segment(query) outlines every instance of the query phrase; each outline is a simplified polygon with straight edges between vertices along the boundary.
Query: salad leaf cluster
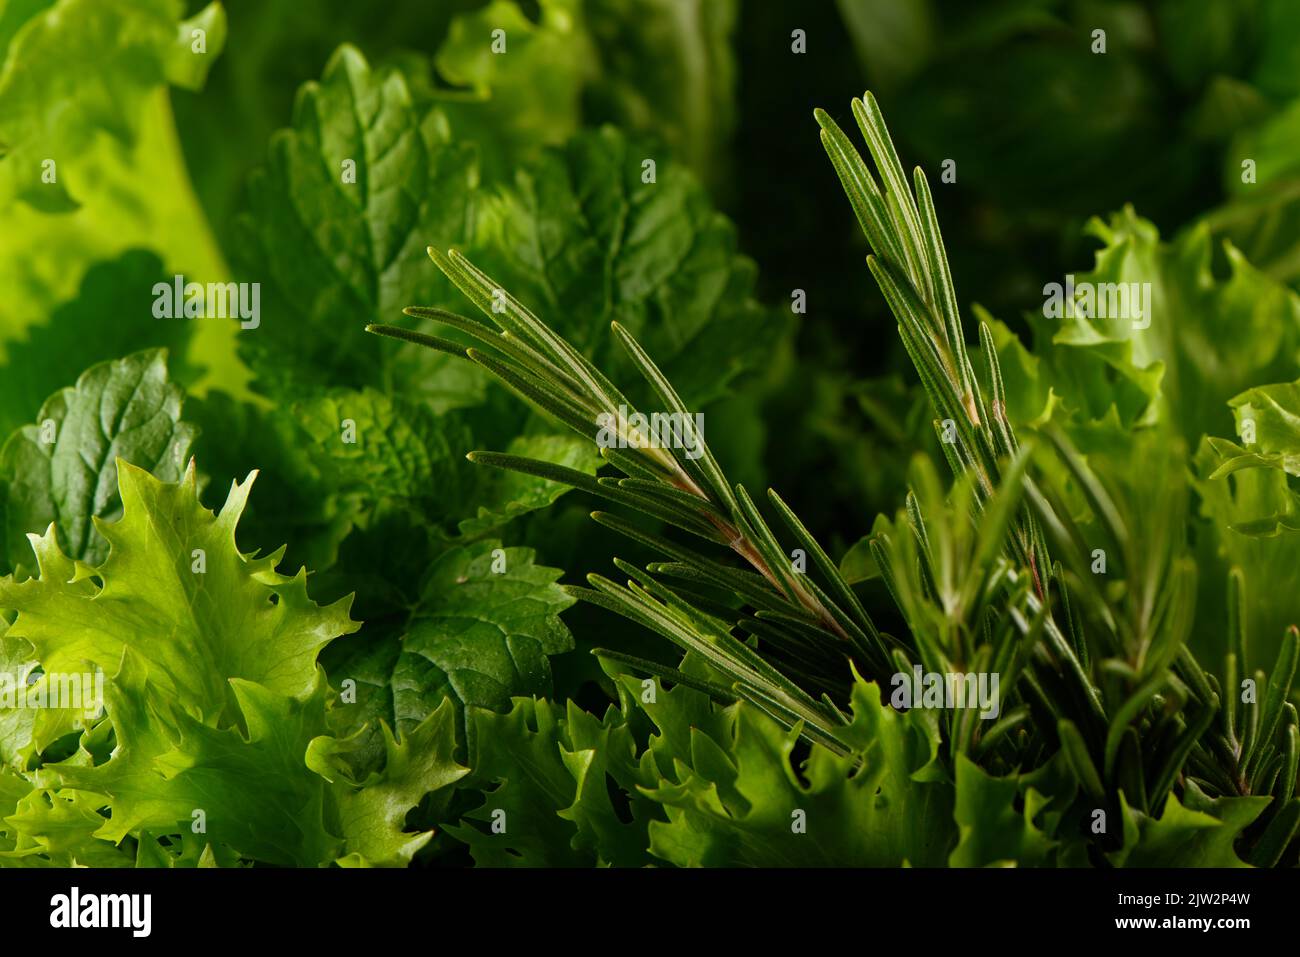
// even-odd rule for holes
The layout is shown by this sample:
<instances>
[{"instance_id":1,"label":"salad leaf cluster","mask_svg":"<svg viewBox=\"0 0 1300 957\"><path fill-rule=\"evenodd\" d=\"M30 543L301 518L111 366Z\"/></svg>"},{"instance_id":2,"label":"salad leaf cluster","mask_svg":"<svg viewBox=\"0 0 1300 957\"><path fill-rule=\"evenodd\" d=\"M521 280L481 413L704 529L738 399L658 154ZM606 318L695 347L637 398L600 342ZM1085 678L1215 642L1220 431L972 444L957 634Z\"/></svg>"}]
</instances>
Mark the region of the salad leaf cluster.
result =
<instances>
[{"instance_id":1,"label":"salad leaf cluster","mask_svg":"<svg viewBox=\"0 0 1300 957\"><path fill-rule=\"evenodd\" d=\"M1282 0L1208 4L1196 20L1174 3L1013 1L975 15L964 3L846 0L814 10L680 0L463 0L376 18L335 0L290 5L170 0L41 0L0 8L0 439L0 864L7 866L1278 866L1300 855L1300 730L1292 684L1300 652L1300 306L1295 265L1296 12ZM597 446L596 417L625 408L705 415L695 451ZM898 705L891 690L914 669L1000 676L997 714ZM160 315L157 290L186 282L258 285L258 320ZM1044 308L1040 288L1069 274L1078 286L1146 288L1150 321Z\"/></svg>"}]
</instances>

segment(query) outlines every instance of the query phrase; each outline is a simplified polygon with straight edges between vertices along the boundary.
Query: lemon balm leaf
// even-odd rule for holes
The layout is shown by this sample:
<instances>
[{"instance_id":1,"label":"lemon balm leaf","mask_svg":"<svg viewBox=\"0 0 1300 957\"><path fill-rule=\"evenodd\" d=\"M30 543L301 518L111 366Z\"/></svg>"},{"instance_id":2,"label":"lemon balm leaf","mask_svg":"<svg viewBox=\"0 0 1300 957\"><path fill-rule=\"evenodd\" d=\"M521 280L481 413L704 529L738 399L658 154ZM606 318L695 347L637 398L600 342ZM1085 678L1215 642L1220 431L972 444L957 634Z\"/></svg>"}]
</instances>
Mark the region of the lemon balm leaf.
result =
<instances>
[{"instance_id":1,"label":"lemon balm leaf","mask_svg":"<svg viewBox=\"0 0 1300 957\"><path fill-rule=\"evenodd\" d=\"M168 377L165 351L151 350L92 366L72 386L55 394L39 409L36 422L15 432L0 450L0 470L6 487L5 540L10 566L33 567L32 549L26 540L29 534L44 534L50 525L67 557L97 565L107 555L107 544L94 521L114 521L122 512L116 463L122 460L152 471L161 481L179 480L196 431L181 418L182 392Z\"/></svg>"}]
</instances>

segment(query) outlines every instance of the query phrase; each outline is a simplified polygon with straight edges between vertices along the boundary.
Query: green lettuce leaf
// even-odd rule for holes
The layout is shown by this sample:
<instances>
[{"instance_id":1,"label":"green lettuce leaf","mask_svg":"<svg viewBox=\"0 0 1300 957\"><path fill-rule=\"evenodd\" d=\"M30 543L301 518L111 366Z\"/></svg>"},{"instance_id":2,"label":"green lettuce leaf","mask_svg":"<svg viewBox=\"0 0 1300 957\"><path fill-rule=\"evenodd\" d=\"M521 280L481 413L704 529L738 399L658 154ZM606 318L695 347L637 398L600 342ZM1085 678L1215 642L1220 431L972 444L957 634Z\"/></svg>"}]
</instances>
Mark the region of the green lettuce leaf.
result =
<instances>
[{"instance_id":1,"label":"green lettuce leaf","mask_svg":"<svg viewBox=\"0 0 1300 957\"><path fill-rule=\"evenodd\" d=\"M681 866L932 866L942 863L954 841L952 786L938 772L938 726L920 710L901 715L880 700L879 686L859 681L853 688L853 724L845 731L853 752L842 757L816 745L800 768L791 763L799 733L786 731L752 706L742 703L723 710L712 732L661 718L679 697L699 694L681 687L644 706L661 733L650 745L664 779L643 793L662 805L668 820L649 823L651 850L656 856Z\"/></svg>"},{"instance_id":2,"label":"green lettuce leaf","mask_svg":"<svg viewBox=\"0 0 1300 957\"><path fill-rule=\"evenodd\" d=\"M324 731L324 683L318 681L302 700L276 693L255 682L233 679L229 686L248 735L235 726L216 727L188 712L177 697L155 691L166 672L150 668L129 648L106 693L106 706L118 740L110 761L92 767L74 760L45 767L43 777L67 788L105 795L110 813L95 835L116 844L133 832L203 828L202 833L248 858L285 866L309 866L330 859L338 853L337 840L325 830L324 781L304 765L307 741Z\"/></svg>"},{"instance_id":3,"label":"green lettuce leaf","mask_svg":"<svg viewBox=\"0 0 1300 957\"><path fill-rule=\"evenodd\" d=\"M1271 797L1223 798L1211 801L1192 792L1182 802L1171 793L1159 817L1150 817L1130 808L1121 793L1124 848L1107 856L1113 865L1126 867L1187 867L1240 868L1250 866L1236 854L1233 844L1270 803Z\"/></svg>"},{"instance_id":4,"label":"green lettuce leaf","mask_svg":"<svg viewBox=\"0 0 1300 957\"><path fill-rule=\"evenodd\" d=\"M279 553L260 559L238 552L234 536L252 481L234 485L224 507L215 515L201 507L193 466L180 483L164 483L126 463L117 463L123 517L99 527L111 550L97 567L67 557L52 531L34 539L40 577L23 582L0 580L0 604L17 612L3 643L6 667L53 674L93 670L109 674L103 693L104 719L68 724L65 732L81 731L75 751L62 760L33 750L62 712L44 712L28 725L10 712L0 712L7 766L19 776L0 771L0 802L13 801L0 842L2 862L29 865L216 865L250 861L287 866L385 866L406 864L433 834L406 830L406 818L430 793L444 790L466 772L454 763L455 706L449 701L400 737L382 728L382 759L359 778L343 772L343 759L357 743L330 735L331 694L316 656L331 640L356 630L345 599L323 608L307 597L305 570L292 579L275 571Z\"/></svg>"},{"instance_id":5,"label":"green lettuce leaf","mask_svg":"<svg viewBox=\"0 0 1300 957\"><path fill-rule=\"evenodd\" d=\"M443 790L467 774L469 770L455 763L455 708L449 698L399 740L386 725L381 725L385 756L383 771L358 782L337 758L353 744L328 737L316 738L309 747L306 763L328 780L342 782L336 793L340 831L344 835L346 854L337 861L342 866L396 866L408 864L416 852L431 840L432 832L412 833L405 829L406 816L430 793Z\"/></svg>"},{"instance_id":6,"label":"green lettuce leaf","mask_svg":"<svg viewBox=\"0 0 1300 957\"><path fill-rule=\"evenodd\" d=\"M1008 407L1017 422L1035 424L1054 417L1080 430L1160 424L1180 435L1194 448L1203 434L1225 434L1230 426L1226 403L1244 388L1295 371L1300 350L1300 297L1252 267L1232 245L1223 245L1228 274L1220 277L1212 268L1213 248L1209 229L1202 223L1171 243L1162 242L1154 226L1127 208L1106 222L1094 218L1088 230L1103 242L1092 271L1074 276L1076 289L1087 283L1099 291L1111 284L1150 284L1149 317L1072 315L1053 319L1040 313L1025 316L1033 332L1033 351L1026 350L1011 331L981 312L991 327L1007 387Z\"/></svg>"},{"instance_id":7,"label":"green lettuce leaf","mask_svg":"<svg viewBox=\"0 0 1300 957\"><path fill-rule=\"evenodd\" d=\"M481 143L480 159L490 181L504 180L514 164L534 153L539 146L563 142L582 125L582 87L596 70L596 55L582 26L582 0L541 0L535 21L511 0L494 0L477 11L460 16L451 23L446 40L433 59L438 73L454 86L466 88L472 96L466 101L447 100L441 105L459 139Z\"/></svg>"},{"instance_id":8,"label":"green lettuce leaf","mask_svg":"<svg viewBox=\"0 0 1300 957\"><path fill-rule=\"evenodd\" d=\"M279 553L261 559L240 554L233 546L235 529L252 484L233 485L221 511L215 515L199 504L193 465L179 484L166 483L119 459L117 471L124 516L117 523L97 523L110 552L97 568L71 558L60 548L54 530L32 538L41 575L27 581L0 580L0 606L19 612L8 635L27 639L46 671L81 672L88 665L115 674L128 647L157 693L182 699L185 710L208 722L230 714L235 704L228 681L237 678L285 696L305 695L316 683L316 656L335 637L356 630L345 599L322 609L307 597L305 570L292 579L275 571Z\"/></svg>"},{"instance_id":9,"label":"green lettuce leaf","mask_svg":"<svg viewBox=\"0 0 1300 957\"><path fill-rule=\"evenodd\" d=\"M1150 328L1134 329L1132 320L1069 320L1055 339L1068 345L1103 346L1131 343L1133 364L1144 369L1159 361L1166 372L1161 382L1162 413L1193 448L1203 435L1227 432L1226 402L1243 389L1295 369L1300 338L1300 299L1284 286L1257 272L1233 246L1224 245L1229 272L1226 278L1217 277L1211 270L1212 244L1208 229L1199 226L1171 244L1162 244L1154 227L1127 209L1106 224L1094 220L1091 229L1106 245L1098 254L1096 270L1078 279L1095 283L1152 283Z\"/></svg>"},{"instance_id":10,"label":"green lettuce leaf","mask_svg":"<svg viewBox=\"0 0 1300 957\"><path fill-rule=\"evenodd\" d=\"M475 862L482 866L590 866L596 864L634 866L648 863L645 823L620 815L606 782L608 775L624 788L633 785L625 772L633 768L634 740L620 713L612 707L601 721L570 702L564 710L550 701L520 698L506 715L478 709L471 713L477 741L481 742L473 773L464 783L482 792L482 802L445 831L468 845Z\"/></svg>"},{"instance_id":11,"label":"green lettuce leaf","mask_svg":"<svg viewBox=\"0 0 1300 957\"><path fill-rule=\"evenodd\" d=\"M74 298L88 268L132 249L152 249L163 258L166 273L200 281L225 281L228 271L192 191L171 116L169 84L196 90L223 47L224 9L214 2L186 22L182 0L57 0L51 3L19 3L6 6L0 31L0 201L7 227L0 236L0 285L7 291L6 307L0 317L0 338L11 339L36 322L46 322L58 306ZM233 326L205 321L195 336L194 356L230 389L241 390L246 376L234 356ZM115 327L135 328L139 317L102 316L98 334L84 337L65 358L74 362L53 385L69 382L92 360L85 350L117 341ZM204 49L198 50L192 31L204 29ZM92 358L118 357L124 349L105 350ZM144 339L129 343L135 350L151 341ZM69 342L77 334L56 333Z\"/></svg>"},{"instance_id":12,"label":"green lettuce leaf","mask_svg":"<svg viewBox=\"0 0 1300 957\"><path fill-rule=\"evenodd\" d=\"M10 852L0 852L0 857L7 858L0 866L125 867L132 863L130 848L99 839L96 834L105 819L98 813L96 795L72 790L55 792L35 787L15 804L14 813L7 816L7 823L14 829L15 846Z\"/></svg>"},{"instance_id":13,"label":"green lettuce leaf","mask_svg":"<svg viewBox=\"0 0 1300 957\"><path fill-rule=\"evenodd\" d=\"M72 209L89 186L77 181L77 159L104 133L129 145L142 126L145 102L155 88L170 81L197 89L224 42L224 11L215 3L194 21L209 32L204 53L192 50L189 24L177 24L183 5L177 0L59 0L44 10L28 8L32 16L8 37L5 69L0 77L0 139L5 145L5 160L0 166L0 203L14 194L40 209L59 212ZM67 158L68 164L54 182L42 182L42 160L51 157ZM67 62L78 62L80 69L67 70Z\"/></svg>"},{"instance_id":14,"label":"green lettuce leaf","mask_svg":"<svg viewBox=\"0 0 1300 957\"><path fill-rule=\"evenodd\" d=\"M50 680L40 672L40 664L31 645L24 639L7 635L0 636L0 674L6 686L0 694L0 764L18 769L25 769L35 754L44 750L60 738L88 726L97 715L68 708L47 707L43 708L23 707L17 697L17 689L24 688L33 695L40 694L39 684Z\"/></svg>"},{"instance_id":15,"label":"green lettuce leaf","mask_svg":"<svg viewBox=\"0 0 1300 957\"><path fill-rule=\"evenodd\" d=\"M953 867L976 867L1009 863L1019 866L1042 866L1053 862L1053 855L1058 845L1051 822L1043 820L1049 800L1020 776L997 777L986 773L964 755L958 755L955 760L956 780L955 818L961 837L948 862Z\"/></svg>"},{"instance_id":16,"label":"green lettuce leaf","mask_svg":"<svg viewBox=\"0 0 1300 957\"><path fill-rule=\"evenodd\" d=\"M1241 571L1247 596L1241 612L1249 640L1261 657L1245 665L1251 668L1269 662L1287 627L1300 623L1293 596L1300 588L1300 499L1287 477L1300 469L1300 430L1296 426L1300 390L1294 382L1250 388L1230 401L1238 432L1255 440L1244 446L1222 438L1207 438L1199 448L1194 462L1201 517L1207 519L1201 544L1205 562L1217 564L1220 582L1232 566ZM1226 622L1226 611L1219 620Z\"/></svg>"}]
</instances>

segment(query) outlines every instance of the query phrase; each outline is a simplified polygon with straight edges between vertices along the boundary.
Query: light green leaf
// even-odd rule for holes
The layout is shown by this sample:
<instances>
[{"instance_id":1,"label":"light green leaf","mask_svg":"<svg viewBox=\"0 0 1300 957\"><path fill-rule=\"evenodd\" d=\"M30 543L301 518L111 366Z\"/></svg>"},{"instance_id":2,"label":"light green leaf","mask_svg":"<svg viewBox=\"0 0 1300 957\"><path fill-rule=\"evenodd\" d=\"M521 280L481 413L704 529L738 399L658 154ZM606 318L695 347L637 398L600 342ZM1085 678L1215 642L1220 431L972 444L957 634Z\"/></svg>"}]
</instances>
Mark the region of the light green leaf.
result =
<instances>
[{"instance_id":1,"label":"light green leaf","mask_svg":"<svg viewBox=\"0 0 1300 957\"><path fill-rule=\"evenodd\" d=\"M332 738L316 738L307 753L307 764L327 779L338 782L337 805L346 854L338 862L344 866L398 866L408 864L415 853L429 841L433 832L412 833L405 830L406 815L430 793L448 787L469 772L455 762L455 707L448 699L399 741L385 725L382 732L385 749L385 764L382 773L360 782L351 779L333 759L332 753L344 743Z\"/></svg>"},{"instance_id":2,"label":"light green leaf","mask_svg":"<svg viewBox=\"0 0 1300 957\"><path fill-rule=\"evenodd\" d=\"M956 758L956 797L955 819L962 837L948 860L952 866L967 867L1011 863L1021 866L1040 866L1051 863L1051 854L1058 843L1035 821L1047 800L1032 788L1026 788L1023 811L1015 807L1022 788L1019 776L995 777L985 772L963 755Z\"/></svg>"},{"instance_id":3,"label":"light green leaf","mask_svg":"<svg viewBox=\"0 0 1300 957\"><path fill-rule=\"evenodd\" d=\"M178 24L176 42L168 48L165 70L168 81L189 91L198 91L202 89L213 63L224 47L227 35L227 24L224 6L214 0L192 17Z\"/></svg>"},{"instance_id":4,"label":"light green leaf","mask_svg":"<svg viewBox=\"0 0 1300 957\"><path fill-rule=\"evenodd\" d=\"M320 608L307 597L305 570L292 579L274 571L280 554L254 560L234 548L235 530L252 484L233 485L224 506L216 516L199 504L193 466L180 484L167 484L124 462L118 462L118 480L124 511L120 522L97 525L111 551L95 569L64 554L52 531L33 540L41 575L22 583L0 579L0 606L18 611L8 635L27 639L45 670L79 672L88 664L112 675L128 647L148 675L154 692L180 698L186 711L210 721L232 714L229 679L258 682L274 693L291 696L306 694L316 682L316 655L329 641L358 627L348 616L348 599Z\"/></svg>"},{"instance_id":5,"label":"light green leaf","mask_svg":"<svg viewBox=\"0 0 1300 957\"><path fill-rule=\"evenodd\" d=\"M1126 867L1204 867L1239 868L1249 866L1237 855L1233 845L1244 829L1254 821L1271 801L1269 797L1222 798L1214 801L1202 800L1194 810L1171 793L1159 818L1146 816L1129 807L1121 793L1121 804L1124 848L1106 856L1114 865Z\"/></svg>"},{"instance_id":6,"label":"light green leaf","mask_svg":"<svg viewBox=\"0 0 1300 957\"><path fill-rule=\"evenodd\" d=\"M47 767L42 775L65 787L104 795L110 814L95 836L114 843L144 828L154 833L178 833L201 821L209 840L229 847L244 857L282 866L309 866L333 859L341 843L325 829L325 781L303 763L308 741L324 731L323 682L319 682L300 699L276 693L254 682L234 679L230 683L247 736L236 727L216 728L185 712L180 700L155 692L159 675L128 651L108 687L106 708L117 735L117 745L109 761L96 767L73 761Z\"/></svg>"},{"instance_id":7,"label":"light green leaf","mask_svg":"<svg viewBox=\"0 0 1300 957\"><path fill-rule=\"evenodd\" d=\"M38 695L37 682L49 680L42 676L32 647L26 640L6 635L0 637L0 699L0 764L24 771L32 756L43 750L59 738L79 730L92 718L99 705L79 711L62 708L23 707L31 698L18 699L19 693ZM35 699L50 701L47 688L47 697Z\"/></svg>"},{"instance_id":8,"label":"light green leaf","mask_svg":"<svg viewBox=\"0 0 1300 957\"><path fill-rule=\"evenodd\" d=\"M446 831L468 845L476 863L482 866L590 866L596 864L635 866L647 863L645 822L622 820L612 804L606 775L616 776L623 787L630 787L635 743L619 712L612 708L601 721L570 704L562 714L557 705L545 700L517 698L508 714L475 709L470 714L479 743L474 772L464 783L482 792L483 802Z\"/></svg>"},{"instance_id":9,"label":"light green leaf","mask_svg":"<svg viewBox=\"0 0 1300 957\"><path fill-rule=\"evenodd\" d=\"M674 730L650 709L661 734L651 746L655 753L671 746L680 757L673 759L674 774L642 793L664 805L668 820L650 823L651 850L656 856L683 866L933 866L943 862L955 838L951 785L931 774L938 749L937 726L918 710L902 716L881 702L878 686L859 682L853 690L853 724L844 732L854 751L843 758L815 745L800 769L790 764L799 731L788 732L747 703L725 708L727 727L720 739L695 728ZM696 695L686 689L675 689L674 695Z\"/></svg>"},{"instance_id":10,"label":"light green leaf","mask_svg":"<svg viewBox=\"0 0 1300 957\"><path fill-rule=\"evenodd\" d=\"M1300 475L1300 381L1255 387L1238 395L1228 403L1233 410L1237 435L1253 434L1255 440L1247 446L1254 453L1270 456L1268 466L1279 468L1291 475Z\"/></svg>"},{"instance_id":11,"label":"light green leaf","mask_svg":"<svg viewBox=\"0 0 1300 957\"><path fill-rule=\"evenodd\" d=\"M0 319L0 338L13 338L30 325L49 321L56 308L74 298L88 268L132 249L151 249L162 255L167 275L181 274L194 282L225 281L228 271L192 190L172 118L168 87L168 63L185 57L192 85L220 51L219 6L213 5L200 18L212 23L205 56L192 55L189 35L181 45L181 0L58 0L54 2L8 4L0 18L0 200L7 226L0 234L0 286L6 290L6 307ZM168 334L159 323L149 336L90 355L86 350L123 342L116 336L145 320L136 312L100 316L96 333L81 335L54 387L70 383L92 360L119 356ZM234 357L234 324L204 321L197 330L195 354L229 390L241 391L247 375ZM42 365L59 360L57 353L45 356ZM149 295L149 287L142 288L132 298ZM57 333L67 342L79 334Z\"/></svg>"},{"instance_id":12,"label":"light green leaf","mask_svg":"<svg viewBox=\"0 0 1300 957\"><path fill-rule=\"evenodd\" d=\"M89 184L76 182L77 157L104 133L129 146L141 127L146 98L168 79L168 63L177 63L181 41L177 23L183 5L177 0L61 0L38 12L12 34L0 83L0 138L5 147L5 160L0 166L0 205L15 194L37 207L51 211L70 211ZM42 181L42 160L53 157L69 161L54 182ZM205 64L220 52L224 31L214 30ZM183 72L190 87L201 85L204 68L194 66ZM219 4L208 19L225 22ZM78 70L67 69L67 63L78 63Z\"/></svg>"},{"instance_id":13,"label":"light green leaf","mask_svg":"<svg viewBox=\"0 0 1300 957\"><path fill-rule=\"evenodd\" d=\"M479 10L456 18L433 62L439 73L454 86L469 88L473 96L463 103L448 98L442 105L458 140L480 143L480 158L491 182L505 179L513 164L529 157L542 145L563 142L581 126L583 84L596 70L595 52L582 28L581 0L541 0L536 23L511 0L494 0Z\"/></svg>"}]
</instances>

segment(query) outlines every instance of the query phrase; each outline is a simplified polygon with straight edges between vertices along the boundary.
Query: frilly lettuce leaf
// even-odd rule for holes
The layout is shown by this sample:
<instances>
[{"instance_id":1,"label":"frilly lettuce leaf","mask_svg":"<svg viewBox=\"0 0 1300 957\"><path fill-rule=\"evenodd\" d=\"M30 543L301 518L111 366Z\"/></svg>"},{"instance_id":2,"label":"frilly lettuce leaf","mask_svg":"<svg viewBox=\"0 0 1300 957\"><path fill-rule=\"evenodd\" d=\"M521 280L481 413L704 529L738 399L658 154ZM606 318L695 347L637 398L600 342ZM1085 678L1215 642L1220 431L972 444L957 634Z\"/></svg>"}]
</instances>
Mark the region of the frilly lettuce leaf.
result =
<instances>
[{"instance_id":1,"label":"frilly lettuce leaf","mask_svg":"<svg viewBox=\"0 0 1300 957\"><path fill-rule=\"evenodd\" d=\"M1250 866L1237 855L1233 845L1240 835L1264 810L1272 799L1267 796L1224 798L1212 801L1192 789L1182 802L1171 793L1158 817L1144 815L1132 809L1120 794L1124 848L1107 856L1113 865L1128 867L1202 867L1239 868Z\"/></svg>"},{"instance_id":2,"label":"frilly lettuce leaf","mask_svg":"<svg viewBox=\"0 0 1300 957\"><path fill-rule=\"evenodd\" d=\"M1235 566L1242 571L1247 598L1242 610L1250 642L1262 649L1262 657L1252 665L1266 661L1287 627L1300 624L1300 612L1293 596L1300 591L1300 499L1288 478L1300 471L1300 384L1282 383L1253 387L1230 400L1236 423L1238 441L1208 436L1199 448L1194 462L1201 517L1206 519L1204 547L1208 558L1217 558L1223 570Z\"/></svg>"},{"instance_id":3,"label":"frilly lettuce leaf","mask_svg":"<svg viewBox=\"0 0 1300 957\"><path fill-rule=\"evenodd\" d=\"M438 73L453 86L467 88L473 97L459 102L450 98L441 106L460 138L481 144L479 156L491 180L505 179L513 164L530 156L542 145L562 142L581 127L583 85L596 71L597 58L582 25L583 0L541 0L536 21L510 0L494 0L476 11L454 19L445 41L433 60Z\"/></svg>"},{"instance_id":4,"label":"frilly lettuce leaf","mask_svg":"<svg viewBox=\"0 0 1300 957\"><path fill-rule=\"evenodd\" d=\"M437 709L399 738L384 723L380 726L384 750L383 771L357 779L342 756L355 746L355 739L343 740L326 736L315 738L307 750L307 765L336 786L333 792L339 831L344 837L344 854L336 862L342 866L405 865L430 840L433 832L412 833L405 828L406 817L429 793L442 791L469 772L455 762L455 710L451 699L445 699Z\"/></svg>"},{"instance_id":5,"label":"frilly lettuce leaf","mask_svg":"<svg viewBox=\"0 0 1300 957\"><path fill-rule=\"evenodd\" d=\"M0 204L15 194L42 210L61 211L72 209L89 186L77 181L77 160L103 134L129 145L142 127L145 102L154 89L171 81L192 89L200 88L209 66L220 53L225 34L224 10L215 2L190 25L178 23L184 5L178 0L59 0L43 10L28 5L33 14L7 37L6 66L0 78L0 140L5 144L5 160L0 165ZM42 160L51 157L68 160L63 176L53 182L42 182ZM204 52L193 50L190 30L204 28L208 34ZM68 61L79 63L79 69L67 70Z\"/></svg>"},{"instance_id":6,"label":"frilly lettuce leaf","mask_svg":"<svg viewBox=\"0 0 1300 957\"><path fill-rule=\"evenodd\" d=\"M121 521L96 524L109 549L106 560L94 567L66 556L52 530L33 539L40 576L24 582L0 581L0 606L19 612L8 634L28 640L46 671L80 671L88 664L107 673L116 672L127 647L148 672L154 690L183 699L185 710L211 722L229 714L232 704L228 680L238 678L289 696L305 694L316 683L316 655L331 639L355 630L345 599L322 609L307 597L305 569L292 578L275 571L280 554L252 559L234 548L235 529L253 483L234 484L220 512L214 514L199 503L193 464L179 484L163 482L119 459L118 478L123 508Z\"/></svg>"},{"instance_id":7,"label":"frilly lettuce leaf","mask_svg":"<svg viewBox=\"0 0 1300 957\"><path fill-rule=\"evenodd\" d=\"M605 779L608 773L623 787L632 787L634 741L618 710L612 708L601 721L569 703L564 710L548 700L518 698L507 715L476 709L471 715L478 747L472 775L464 783L482 792L482 802L445 831L469 846L476 863L485 866L577 866L599 864L635 865L647 863L644 822L624 820L614 805Z\"/></svg>"},{"instance_id":8,"label":"frilly lettuce leaf","mask_svg":"<svg viewBox=\"0 0 1300 957\"><path fill-rule=\"evenodd\" d=\"M34 538L40 576L21 583L0 579L0 604L17 612L3 645L7 664L57 673L104 672L103 717L65 725L64 732L81 731L77 749L63 760L37 750L49 734L40 722L61 720L56 710L21 728L15 715L0 713L6 737L5 771L0 772L0 803L11 801L0 839L0 861L5 864L211 864L250 861L293 866L406 864L432 833L405 831L406 816L430 793L447 787L465 772L454 763L455 707L448 701L398 737L383 727L381 761L357 778L343 772L337 759L355 745L330 735L328 709L347 707L342 698L335 702L316 658L326 644L355 630L346 599L321 607L307 596L305 571L291 578L276 571L279 552L262 559L239 553L234 535L252 483L235 484L219 514L202 508L192 465L180 483L165 483L124 462L117 463L123 514L118 522L98 524L110 551L98 567L68 558L52 531Z\"/></svg>"},{"instance_id":9,"label":"frilly lettuce leaf","mask_svg":"<svg viewBox=\"0 0 1300 957\"><path fill-rule=\"evenodd\" d=\"M679 0L544 0L531 18L517 2L497 0L455 19L433 62L440 76L470 96L431 91L461 137L478 141L487 180L502 182L521 161L534 159L540 147L560 144L583 127L606 122L660 139L708 184L725 188L725 147L734 125L735 62L730 43L738 6L731 0L702 4ZM504 30L505 52L492 44Z\"/></svg>"},{"instance_id":10,"label":"frilly lettuce leaf","mask_svg":"<svg viewBox=\"0 0 1300 957\"><path fill-rule=\"evenodd\" d=\"M852 725L844 732L853 752L842 757L816 745L800 767L791 764L797 738L750 705L729 707L720 737L694 729L670 747L690 757L674 759L675 771L644 793L662 804L668 820L649 824L652 852L681 866L862 866L935 865L943 862L953 840L951 784L944 781L937 764L937 726L920 710L902 716L881 702L879 686L858 681L853 690ZM645 707L664 735L672 725L660 725L656 707ZM652 753L670 745L662 737L651 743Z\"/></svg>"},{"instance_id":11,"label":"frilly lettuce leaf","mask_svg":"<svg viewBox=\"0 0 1300 957\"><path fill-rule=\"evenodd\" d=\"M1076 315L1056 319L1037 314L1026 316L1034 333L1034 349L1029 353L1005 327L992 326L1008 389L1008 406L1021 422L1031 423L1060 415L1081 425L1111 420L1122 428L1157 424L1175 431L1193 448L1204 434L1225 434L1230 424L1225 403L1244 388L1296 369L1300 345L1300 297L1252 267L1234 247L1224 243L1227 276L1217 275L1212 266L1213 248L1209 229L1202 224L1172 242L1162 242L1154 226L1128 208L1105 221L1093 219L1088 230L1103 242L1092 271L1075 275L1076 289L1089 282L1096 290L1107 284L1150 284L1150 316L1111 317ZM1064 285L1064 276L1052 280Z\"/></svg>"}]
</instances>

